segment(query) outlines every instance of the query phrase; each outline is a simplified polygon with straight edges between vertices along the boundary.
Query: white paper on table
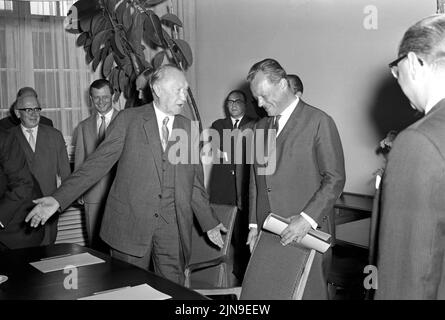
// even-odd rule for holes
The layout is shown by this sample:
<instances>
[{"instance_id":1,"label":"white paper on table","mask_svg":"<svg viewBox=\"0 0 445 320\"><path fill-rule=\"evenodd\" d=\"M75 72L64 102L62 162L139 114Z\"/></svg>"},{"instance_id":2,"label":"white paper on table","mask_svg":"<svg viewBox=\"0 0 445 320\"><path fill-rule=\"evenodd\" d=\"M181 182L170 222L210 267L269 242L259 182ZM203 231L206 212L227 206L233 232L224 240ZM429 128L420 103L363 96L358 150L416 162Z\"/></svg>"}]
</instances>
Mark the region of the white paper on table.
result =
<instances>
[{"instance_id":1,"label":"white paper on table","mask_svg":"<svg viewBox=\"0 0 445 320\"><path fill-rule=\"evenodd\" d=\"M79 300L164 300L172 297L159 291L153 288L147 284L142 284L137 286L131 287L127 287L106 292L96 294L78 299Z\"/></svg>"},{"instance_id":2,"label":"white paper on table","mask_svg":"<svg viewBox=\"0 0 445 320\"><path fill-rule=\"evenodd\" d=\"M53 258L49 257L39 261L29 263L36 268L40 271L44 273L55 271L63 270L67 267L77 267L95 264L104 263L105 261L88 253L80 253L82 254L77 254L62 256L58 258L56 256Z\"/></svg>"}]
</instances>

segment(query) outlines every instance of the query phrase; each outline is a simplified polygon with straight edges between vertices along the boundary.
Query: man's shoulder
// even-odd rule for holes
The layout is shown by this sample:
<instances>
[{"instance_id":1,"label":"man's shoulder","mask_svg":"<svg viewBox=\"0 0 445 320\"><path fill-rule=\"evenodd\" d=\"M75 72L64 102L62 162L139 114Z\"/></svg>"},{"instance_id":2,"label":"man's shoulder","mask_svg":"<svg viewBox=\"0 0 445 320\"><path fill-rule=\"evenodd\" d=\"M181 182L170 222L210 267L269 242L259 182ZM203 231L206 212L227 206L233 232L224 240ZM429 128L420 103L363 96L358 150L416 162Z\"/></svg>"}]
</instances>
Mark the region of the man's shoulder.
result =
<instances>
[{"instance_id":1,"label":"man's shoulder","mask_svg":"<svg viewBox=\"0 0 445 320\"><path fill-rule=\"evenodd\" d=\"M301 107L302 112L312 117L321 118L331 118L327 113L319 108L309 104L302 100L300 100L299 106L296 107Z\"/></svg>"},{"instance_id":2,"label":"man's shoulder","mask_svg":"<svg viewBox=\"0 0 445 320\"><path fill-rule=\"evenodd\" d=\"M49 136L58 137L62 137L63 139L63 135L61 131L51 126L50 126L43 124L39 124L38 128L39 132L41 132L46 134Z\"/></svg>"}]
</instances>

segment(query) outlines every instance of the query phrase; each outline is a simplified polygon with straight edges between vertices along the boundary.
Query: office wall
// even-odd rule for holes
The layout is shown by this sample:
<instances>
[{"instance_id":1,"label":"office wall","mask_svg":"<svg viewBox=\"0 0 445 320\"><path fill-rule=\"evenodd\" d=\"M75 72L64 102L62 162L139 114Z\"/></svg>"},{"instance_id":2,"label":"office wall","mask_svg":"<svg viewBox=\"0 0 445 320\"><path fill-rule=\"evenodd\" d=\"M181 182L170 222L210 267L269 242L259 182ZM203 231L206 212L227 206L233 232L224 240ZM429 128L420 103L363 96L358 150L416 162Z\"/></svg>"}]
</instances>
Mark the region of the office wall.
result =
<instances>
[{"instance_id":1,"label":"office wall","mask_svg":"<svg viewBox=\"0 0 445 320\"><path fill-rule=\"evenodd\" d=\"M406 28L422 17L435 13L436 7L435 0L287 0L196 0L196 19L197 29L195 61L197 84L196 97L200 109L204 127L208 127L216 118L223 117L223 102L227 93L234 88L248 89L244 79L251 65L261 59L269 57L277 59L288 72L300 74L305 87L303 99L331 115L337 124L344 148L347 174L346 191L372 194L372 173L382 165L383 158L375 153L379 141L392 129L400 130L415 120L415 115L389 71L387 64L396 58L398 44ZM249 112L254 113L254 107L250 106ZM365 28L376 25L377 29Z\"/></svg>"}]
</instances>

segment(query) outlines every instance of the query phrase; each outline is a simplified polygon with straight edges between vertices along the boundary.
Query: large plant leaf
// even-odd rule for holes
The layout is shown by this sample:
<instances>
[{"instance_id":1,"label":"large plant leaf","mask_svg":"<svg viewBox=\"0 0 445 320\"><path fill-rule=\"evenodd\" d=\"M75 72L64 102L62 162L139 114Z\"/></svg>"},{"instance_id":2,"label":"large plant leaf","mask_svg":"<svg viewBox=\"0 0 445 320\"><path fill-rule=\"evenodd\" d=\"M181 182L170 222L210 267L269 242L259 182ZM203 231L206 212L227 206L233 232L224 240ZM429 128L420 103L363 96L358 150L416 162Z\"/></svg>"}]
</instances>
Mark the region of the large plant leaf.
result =
<instances>
[{"instance_id":1,"label":"large plant leaf","mask_svg":"<svg viewBox=\"0 0 445 320\"><path fill-rule=\"evenodd\" d=\"M122 69L129 77L131 75L133 71L133 67L130 60L129 59L129 63L124 64L124 67L123 65Z\"/></svg>"},{"instance_id":2,"label":"large plant leaf","mask_svg":"<svg viewBox=\"0 0 445 320\"><path fill-rule=\"evenodd\" d=\"M119 75L119 85L120 91L124 91L126 86L128 85L128 81L129 79L126 74L125 72L120 72Z\"/></svg>"},{"instance_id":3,"label":"large plant leaf","mask_svg":"<svg viewBox=\"0 0 445 320\"><path fill-rule=\"evenodd\" d=\"M113 65L114 62L113 53L109 53L107 57L105 59L104 64L103 62L102 72L105 78L109 76L111 72Z\"/></svg>"},{"instance_id":4,"label":"large plant leaf","mask_svg":"<svg viewBox=\"0 0 445 320\"><path fill-rule=\"evenodd\" d=\"M79 24L81 31L85 32L89 32L91 29L91 23L92 17L85 17L81 19L80 18Z\"/></svg>"},{"instance_id":5,"label":"large plant leaf","mask_svg":"<svg viewBox=\"0 0 445 320\"><path fill-rule=\"evenodd\" d=\"M134 15L132 12L132 8L133 7L129 6L124 10L122 21L123 21L123 25L126 31L129 31L132 25L134 19L137 24L137 16L139 16L139 14ZM140 26L141 28L143 27L141 26Z\"/></svg>"},{"instance_id":6,"label":"large plant leaf","mask_svg":"<svg viewBox=\"0 0 445 320\"><path fill-rule=\"evenodd\" d=\"M170 26L172 25L176 25L180 27L183 27L183 24L179 17L174 14L170 13L167 13L161 17L161 21L165 23Z\"/></svg>"},{"instance_id":7,"label":"large plant leaf","mask_svg":"<svg viewBox=\"0 0 445 320\"><path fill-rule=\"evenodd\" d=\"M101 13L97 14L99 15L94 16L91 22L91 31L93 35L95 35L104 30L108 27L109 29L110 27L109 20Z\"/></svg>"},{"instance_id":8,"label":"large plant leaf","mask_svg":"<svg viewBox=\"0 0 445 320\"><path fill-rule=\"evenodd\" d=\"M95 72L97 68L101 61L101 54L98 54L98 55L94 57L93 61L92 66L93 71Z\"/></svg>"},{"instance_id":9,"label":"large plant leaf","mask_svg":"<svg viewBox=\"0 0 445 320\"><path fill-rule=\"evenodd\" d=\"M166 51L162 50L155 55L153 59L153 67L156 69L158 69L162 64L164 60L165 56L165 52Z\"/></svg>"},{"instance_id":10,"label":"large plant leaf","mask_svg":"<svg viewBox=\"0 0 445 320\"><path fill-rule=\"evenodd\" d=\"M109 13L114 15L115 13L116 8L116 4L120 1L126 1L124 0L104 0L105 4L106 5L109 12Z\"/></svg>"},{"instance_id":11,"label":"large plant leaf","mask_svg":"<svg viewBox=\"0 0 445 320\"><path fill-rule=\"evenodd\" d=\"M84 48L88 47L90 48L92 43L92 39L93 40L89 33L87 34L89 34L87 39L86 39L84 44Z\"/></svg>"},{"instance_id":12,"label":"large plant leaf","mask_svg":"<svg viewBox=\"0 0 445 320\"><path fill-rule=\"evenodd\" d=\"M121 93L122 92L114 92L113 101L115 103L117 103L119 100Z\"/></svg>"},{"instance_id":13,"label":"large plant leaf","mask_svg":"<svg viewBox=\"0 0 445 320\"><path fill-rule=\"evenodd\" d=\"M78 37L76 41L76 45L79 46L79 47L84 45L89 36L88 32L85 32L81 33Z\"/></svg>"},{"instance_id":14,"label":"large plant leaf","mask_svg":"<svg viewBox=\"0 0 445 320\"><path fill-rule=\"evenodd\" d=\"M143 1L145 6L148 7L152 7L165 1L167 0L145 0L147 1Z\"/></svg>"},{"instance_id":15,"label":"large plant leaf","mask_svg":"<svg viewBox=\"0 0 445 320\"><path fill-rule=\"evenodd\" d=\"M116 67L112 70L114 70L113 75L113 81L112 79L113 84L113 88L116 93L116 91L120 91L119 88L119 73L122 71Z\"/></svg>"},{"instance_id":16,"label":"large plant leaf","mask_svg":"<svg viewBox=\"0 0 445 320\"><path fill-rule=\"evenodd\" d=\"M151 17L150 19L151 13L149 16L145 18L144 23L144 31L145 29L144 35L143 33L146 42L149 43L151 42L158 46L162 46L162 43L158 35L154 26Z\"/></svg>"},{"instance_id":17,"label":"large plant leaf","mask_svg":"<svg viewBox=\"0 0 445 320\"><path fill-rule=\"evenodd\" d=\"M112 33L108 30L104 30L100 32L94 37L94 38L92 42L91 49L91 51L94 57L98 56L100 53L100 49L105 43L108 39L108 38L111 34Z\"/></svg>"},{"instance_id":18,"label":"large plant leaf","mask_svg":"<svg viewBox=\"0 0 445 320\"><path fill-rule=\"evenodd\" d=\"M87 46L84 46L84 49L86 53L86 63L87 65L90 64L93 59L93 57L91 53L91 45Z\"/></svg>"},{"instance_id":19,"label":"large plant leaf","mask_svg":"<svg viewBox=\"0 0 445 320\"><path fill-rule=\"evenodd\" d=\"M125 57L125 52L122 43L122 41L118 32L114 32L114 36L112 38L112 45L113 49L116 53L121 59Z\"/></svg>"},{"instance_id":20,"label":"large plant leaf","mask_svg":"<svg viewBox=\"0 0 445 320\"><path fill-rule=\"evenodd\" d=\"M67 17L65 21L65 27L68 32L75 33L84 32L90 30L90 24L92 17L101 12L100 4L99 4L98 0L79 0L73 4L68 11Z\"/></svg>"},{"instance_id":21,"label":"large plant leaf","mask_svg":"<svg viewBox=\"0 0 445 320\"><path fill-rule=\"evenodd\" d=\"M192 51L188 43L185 41L181 39L173 39L173 40L177 46L177 47L183 56L188 66L191 66L193 62L193 56Z\"/></svg>"},{"instance_id":22,"label":"large plant leaf","mask_svg":"<svg viewBox=\"0 0 445 320\"><path fill-rule=\"evenodd\" d=\"M159 18L155 13L151 11L147 20L150 20L153 26L155 33L158 37L161 43L161 47L162 45L165 49L167 47L167 43L163 35L163 30L160 19Z\"/></svg>"},{"instance_id":23,"label":"large plant leaf","mask_svg":"<svg viewBox=\"0 0 445 320\"><path fill-rule=\"evenodd\" d=\"M127 6L127 2L124 0L120 2L119 1L115 10L116 14L116 18L119 24L123 25L123 16Z\"/></svg>"}]
</instances>

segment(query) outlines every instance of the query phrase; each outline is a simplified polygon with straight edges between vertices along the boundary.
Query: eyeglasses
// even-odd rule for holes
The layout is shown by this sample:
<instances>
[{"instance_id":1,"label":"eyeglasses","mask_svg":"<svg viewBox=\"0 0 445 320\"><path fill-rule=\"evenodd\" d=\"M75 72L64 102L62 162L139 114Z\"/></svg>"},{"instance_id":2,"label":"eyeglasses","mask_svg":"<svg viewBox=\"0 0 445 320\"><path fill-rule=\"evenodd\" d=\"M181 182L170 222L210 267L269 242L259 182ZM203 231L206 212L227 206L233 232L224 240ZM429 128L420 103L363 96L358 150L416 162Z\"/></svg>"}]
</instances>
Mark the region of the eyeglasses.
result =
<instances>
[{"instance_id":1,"label":"eyeglasses","mask_svg":"<svg viewBox=\"0 0 445 320\"><path fill-rule=\"evenodd\" d=\"M227 102L229 104L237 104L244 103L244 100L241 99L231 100L228 99Z\"/></svg>"},{"instance_id":2,"label":"eyeglasses","mask_svg":"<svg viewBox=\"0 0 445 320\"><path fill-rule=\"evenodd\" d=\"M36 108L21 108L16 110L24 111L28 114L30 114L35 113L33 112L40 113L42 109L43 108L38 107Z\"/></svg>"},{"instance_id":3,"label":"eyeglasses","mask_svg":"<svg viewBox=\"0 0 445 320\"><path fill-rule=\"evenodd\" d=\"M394 78L398 79L399 74L398 65L403 59L407 58L408 54L404 54L392 62L388 65ZM423 66L423 61L419 58L417 58L421 66Z\"/></svg>"}]
</instances>

